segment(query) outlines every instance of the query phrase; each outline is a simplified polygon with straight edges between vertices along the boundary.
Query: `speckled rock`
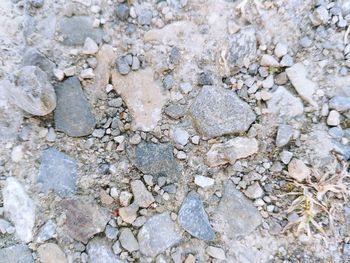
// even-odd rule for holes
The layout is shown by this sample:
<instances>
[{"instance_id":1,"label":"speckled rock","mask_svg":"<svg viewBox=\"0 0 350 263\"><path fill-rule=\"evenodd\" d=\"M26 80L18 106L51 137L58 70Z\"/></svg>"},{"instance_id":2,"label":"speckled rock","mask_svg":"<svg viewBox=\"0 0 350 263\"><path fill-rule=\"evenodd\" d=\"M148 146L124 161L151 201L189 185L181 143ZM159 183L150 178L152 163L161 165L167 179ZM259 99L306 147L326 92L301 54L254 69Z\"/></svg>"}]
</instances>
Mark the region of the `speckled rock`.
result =
<instances>
[{"instance_id":1,"label":"speckled rock","mask_svg":"<svg viewBox=\"0 0 350 263\"><path fill-rule=\"evenodd\" d=\"M17 244L19 245L14 245L9 247L3 248L0 249L0 263L33 263L34 261L33 256L32 258L31 250L24 244Z\"/></svg>"},{"instance_id":2,"label":"speckled rock","mask_svg":"<svg viewBox=\"0 0 350 263\"><path fill-rule=\"evenodd\" d=\"M111 244L107 242L107 240L97 237L96 237L89 242L86 249L88 256L89 263L126 263L126 261L122 260L116 255L112 252Z\"/></svg>"}]
</instances>

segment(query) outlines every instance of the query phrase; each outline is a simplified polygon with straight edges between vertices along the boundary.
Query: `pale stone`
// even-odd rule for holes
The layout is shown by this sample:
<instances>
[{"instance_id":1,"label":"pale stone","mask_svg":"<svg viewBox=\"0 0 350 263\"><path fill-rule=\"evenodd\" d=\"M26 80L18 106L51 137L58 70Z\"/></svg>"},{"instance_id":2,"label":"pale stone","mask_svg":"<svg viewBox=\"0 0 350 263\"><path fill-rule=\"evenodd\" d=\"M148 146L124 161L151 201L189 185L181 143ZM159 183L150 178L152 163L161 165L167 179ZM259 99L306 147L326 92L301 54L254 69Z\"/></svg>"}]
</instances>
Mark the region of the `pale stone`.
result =
<instances>
[{"instance_id":1,"label":"pale stone","mask_svg":"<svg viewBox=\"0 0 350 263\"><path fill-rule=\"evenodd\" d=\"M279 67L280 65L278 61L272 56L270 55L264 54L261 59L260 64L261 66L274 67Z\"/></svg>"},{"instance_id":2,"label":"pale stone","mask_svg":"<svg viewBox=\"0 0 350 263\"><path fill-rule=\"evenodd\" d=\"M91 79L95 77L95 76L94 72L92 68L89 68L82 70L80 74L80 77L83 79Z\"/></svg>"},{"instance_id":3,"label":"pale stone","mask_svg":"<svg viewBox=\"0 0 350 263\"><path fill-rule=\"evenodd\" d=\"M154 197L152 195L147 189L141 180L136 180L132 182L131 183L131 187L134 197L136 204L137 204L141 207L147 208L147 207L155 201Z\"/></svg>"},{"instance_id":4,"label":"pale stone","mask_svg":"<svg viewBox=\"0 0 350 263\"><path fill-rule=\"evenodd\" d=\"M327 124L330 126L336 126L340 124L340 116L339 112L338 112L335 110L331 110L328 116L327 120Z\"/></svg>"},{"instance_id":5,"label":"pale stone","mask_svg":"<svg viewBox=\"0 0 350 263\"><path fill-rule=\"evenodd\" d=\"M57 245L53 243L48 243L40 246L37 251L39 255L40 261L42 263L68 263L67 259L64 253L61 248Z\"/></svg>"},{"instance_id":6,"label":"pale stone","mask_svg":"<svg viewBox=\"0 0 350 263\"><path fill-rule=\"evenodd\" d=\"M203 188L207 188L213 186L215 181L215 180L209 177L201 176L202 175L198 175L196 176L195 177L195 184Z\"/></svg>"},{"instance_id":7,"label":"pale stone","mask_svg":"<svg viewBox=\"0 0 350 263\"><path fill-rule=\"evenodd\" d=\"M225 251L221 248L216 247L212 246L208 246L208 248L206 250L207 254L214 258L221 260L225 260L226 258Z\"/></svg>"},{"instance_id":8,"label":"pale stone","mask_svg":"<svg viewBox=\"0 0 350 263\"><path fill-rule=\"evenodd\" d=\"M255 199L260 198L263 196L264 192L259 183L257 182L256 182L249 186L245 192L246 196L251 199Z\"/></svg>"},{"instance_id":9,"label":"pale stone","mask_svg":"<svg viewBox=\"0 0 350 263\"><path fill-rule=\"evenodd\" d=\"M310 176L311 172L309 168L304 164L304 162L298 159L294 159L289 163L288 168L288 172L289 176L295 179L299 182L301 182Z\"/></svg>"},{"instance_id":10,"label":"pale stone","mask_svg":"<svg viewBox=\"0 0 350 263\"><path fill-rule=\"evenodd\" d=\"M94 40L88 37L88 38L85 39L84 47L83 48L82 52L83 54L92 55L98 52L98 46Z\"/></svg>"}]
</instances>

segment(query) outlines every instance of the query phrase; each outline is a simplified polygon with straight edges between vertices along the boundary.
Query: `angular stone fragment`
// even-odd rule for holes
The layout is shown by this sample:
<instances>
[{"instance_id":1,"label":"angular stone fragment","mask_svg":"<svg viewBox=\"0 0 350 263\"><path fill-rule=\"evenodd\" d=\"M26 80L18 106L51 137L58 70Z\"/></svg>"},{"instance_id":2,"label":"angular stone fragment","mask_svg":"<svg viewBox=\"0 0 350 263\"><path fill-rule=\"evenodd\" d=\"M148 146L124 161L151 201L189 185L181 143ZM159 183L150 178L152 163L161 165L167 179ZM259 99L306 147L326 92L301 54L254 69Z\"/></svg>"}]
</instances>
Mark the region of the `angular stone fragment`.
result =
<instances>
[{"instance_id":1,"label":"angular stone fragment","mask_svg":"<svg viewBox=\"0 0 350 263\"><path fill-rule=\"evenodd\" d=\"M42 71L39 67L33 66L25 66L15 73L15 86L11 90L11 96L15 104L22 109L27 112L34 115L43 116L48 114L54 110L56 106L56 95L53 87L49 81L45 72Z\"/></svg>"},{"instance_id":2,"label":"angular stone fragment","mask_svg":"<svg viewBox=\"0 0 350 263\"><path fill-rule=\"evenodd\" d=\"M65 212L66 218L66 232L73 238L84 243L87 243L90 237L94 235L103 231L110 217L107 211L98 206L96 202L86 197L77 197L73 198L67 199L61 201L59 207Z\"/></svg>"},{"instance_id":3,"label":"angular stone fragment","mask_svg":"<svg viewBox=\"0 0 350 263\"><path fill-rule=\"evenodd\" d=\"M4 206L5 215L8 217L15 226L17 236L24 242L31 242L33 235L32 230L34 226L35 222L35 205L31 198L29 197L24 188L14 177L7 178L5 186L2 191Z\"/></svg>"},{"instance_id":4,"label":"angular stone fragment","mask_svg":"<svg viewBox=\"0 0 350 263\"><path fill-rule=\"evenodd\" d=\"M213 145L207 154L206 161L208 165L212 167L222 165L228 163L232 164L238 159L245 158L254 154L258 152L258 142L255 138L239 137L235 138L223 143Z\"/></svg>"},{"instance_id":5,"label":"angular stone fragment","mask_svg":"<svg viewBox=\"0 0 350 263\"><path fill-rule=\"evenodd\" d=\"M128 251L131 252L139 250L139 246L137 241L132 232L129 228L123 228L120 233L119 240L121 244L122 247Z\"/></svg>"},{"instance_id":6,"label":"angular stone fragment","mask_svg":"<svg viewBox=\"0 0 350 263\"><path fill-rule=\"evenodd\" d=\"M165 176L171 178L176 178L181 175L181 169L178 163L174 158L173 153L173 149L172 145L168 144L157 144L150 142L146 142L144 141L137 145L133 154L135 159L135 164L138 169L145 174L149 174L155 177Z\"/></svg>"},{"instance_id":7,"label":"angular stone fragment","mask_svg":"<svg viewBox=\"0 0 350 263\"><path fill-rule=\"evenodd\" d=\"M79 137L88 135L92 133L94 129L96 122L95 118L92 112L91 107L83 92L80 82L77 77L70 77L61 84L60 86L56 87L57 101L57 106L55 112L55 120L56 130L64 132L69 136L75 137Z\"/></svg>"},{"instance_id":8,"label":"angular stone fragment","mask_svg":"<svg viewBox=\"0 0 350 263\"><path fill-rule=\"evenodd\" d=\"M68 263L68 261L65 255L65 254L59 246L53 243L47 243L40 246L37 251L39 255L40 261L42 263Z\"/></svg>"},{"instance_id":9,"label":"angular stone fragment","mask_svg":"<svg viewBox=\"0 0 350 263\"><path fill-rule=\"evenodd\" d=\"M193 236L200 239L205 240L212 240L215 238L215 234L210 224L207 213L205 212L202 201L199 195L195 192L191 191L186 197L181 206L180 210L178 214L178 220L180 225L189 233Z\"/></svg>"},{"instance_id":10,"label":"angular stone fragment","mask_svg":"<svg viewBox=\"0 0 350 263\"><path fill-rule=\"evenodd\" d=\"M53 75L53 71L55 67L55 64L43 54L35 48L28 48L24 54L23 56L23 60L22 62L24 66L36 66L40 68L43 71L50 77L54 76Z\"/></svg>"},{"instance_id":11,"label":"angular stone fragment","mask_svg":"<svg viewBox=\"0 0 350 263\"><path fill-rule=\"evenodd\" d=\"M208 86L204 86L192 104L190 109L190 113L199 132L206 137L211 138L227 134L231 134L245 132L255 120L256 116L248 104L240 99L233 91L218 87Z\"/></svg>"},{"instance_id":12,"label":"angular stone fragment","mask_svg":"<svg viewBox=\"0 0 350 263\"><path fill-rule=\"evenodd\" d=\"M48 190L52 189L62 196L66 196L71 195L75 192L76 188L77 165L75 160L69 156L53 148L49 148L43 151L42 156L41 164L39 170L38 182L42 183L42 187L43 191L47 192Z\"/></svg>"},{"instance_id":13,"label":"angular stone fragment","mask_svg":"<svg viewBox=\"0 0 350 263\"><path fill-rule=\"evenodd\" d=\"M107 241L107 240L100 238L95 238L91 240L87 246L87 253L89 257L89 263L127 263L126 261L122 260L116 255L112 252L111 246Z\"/></svg>"},{"instance_id":14,"label":"angular stone fragment","mask_svg":"<svg viewBox=\"0 0 350 263\"><path fill-rule=\"evenodd\" d=\"M259 226L262 222L261 216L259 212L252 202L247 199L241 192L236 189L234 185L231 181L227 181L224 192L223 196L219 204L213 217L213 225L215 230L220 233L227 236L229 238L235 238L239 236L244 236L249 234Z\"/></svg>"},{"instance_id":15,"label":"angular stone fragment","mask_svg":"<svg viewBox=\"0 0 350 263\"><path fill-rule=\"evenodd\" d=\"M44 242L54 237L54 236L56 232L56 227L57 227L55 222L51 219L50 219L41 227L37 236L36 239L37 242Z\"/></svg>"},{"instance_id":16,"label":"angular stone fragment","mask_svg":"<svg viewBox=\"0 0 350 263\"><path fill-rule=\"evenodd\" d=\"M329 102L329 108L332 109L333 109L339 112L344 112L350 110L350 97L338 96L334 96Z\"/></svg>"},{"instance_id":17,"label":"angular stone fragment","mask_svg":"<svg viewBox=\"0 0 350 263\"><path fill-rule=\"evenodd\" d=\"M97 43L101 43L102 40L103 32L101 28L93 28L93 20L91 17L83 16L73 16L71 17L63 17L59 23L59 31L62 35L64 40L63 39L63 44L71 46L78 45L83 45L85 41L88 37L92 39Z\"/></svg>"},{"instance_id":18,"label":"angular stone fragment","mask_svg":"<svg viewBox=\"0 0 350 263\"><path fill-rule=\"evenodd\" d=\"M0 249L0 263L34 263L34 260L32 256L31 251L26 244L19 244L8 247Z\"/></svg>"},{"instance_id":19,"label":"angular stone fragment","mask_svg":"<svg viewBox=\"0 0 350 263\"><path fill-rule=\"evenodd\" d=\"M136 180L131 182L131 188L134 196L134 200L135 202L138 206L146 208L155 201L154 197L152 195L147 189L141 180Z\"/></svg>"},{"instance_id":20,"label":"angular stone fragment","mask_svg":"<svg viewBox=\"0 0 350 263\"><path fill-rule=\"evenodd\" d=\"M295 179L299 182L301 182L310 176L311 172L309 168L304 164L304 162L298 159L294 159L289 163L288 168L288 172L289 176Z\"/></svg>"},{"instance_id":21,"label":"angular stone fragment","mask_svg":"<svg viewBox=\"0 0 350 263\"><path fill-rule=\"evenodd\" d=\"M140 248L140 252L145 256L154 257L163 252L168 248L169 248L176 244L181 240L181 236L178 228L171 218L168 212L156 215L149 219L144 225L139 232L138 236L138 240Z\"/></svg>"},{"instance_id":22,"label":"angular stone fragment","mask_svg":"<svg viewBox=\"0 0 350 263\"><path fill-rule=\"evenodd\" d=\"M167 97L161 86L153 79L154 72L149 68L136 71L132 71L127 75L123 76L113 70L112 79L113 85L117 93L120 94L123 99L126 103L130 111L133 118L132 124L135 129L139 129L145 131L150 131L154 129L161 118L162 109L167 100Z\"/></svg>"},{"instance_id":23,"label":"angular stone fragment","mask_svg":"<svg viewBox=\"0 0 350 263\"><path fill-rule=\"evenodd\" d=\"M186 110L184 106L177 104L173 103L175 104L171 104L164 109L165 114L174 119L178 119L182 117L186 114Z\"/></svg>"},{"instance_id":24,"label":"angular stone fragment","mask_svg":"<svg viewBox=\"0 0 350 263\"><path fill-rule=\"evenodd\" d=\"M238 68L249 64L252 59L256 56L257 42L255 33L255 29L252 27L245 27L238 32L232 35L229 41L229 49L228 56L227 60L230 67L233 68L237 67Z\"/></svg>"},{"instance_id":25,"label":"angular stone fragment","mask_svg":"<svg viewBox=\"0 0 350 263\"><path fill-rule=\"evenodd\" d=\"M276 144L278 147L282 147L288 144L291 139L293 135L293 127L289 125L280 125L277 132L276 140Z\"/></svg>"}]
</instances>

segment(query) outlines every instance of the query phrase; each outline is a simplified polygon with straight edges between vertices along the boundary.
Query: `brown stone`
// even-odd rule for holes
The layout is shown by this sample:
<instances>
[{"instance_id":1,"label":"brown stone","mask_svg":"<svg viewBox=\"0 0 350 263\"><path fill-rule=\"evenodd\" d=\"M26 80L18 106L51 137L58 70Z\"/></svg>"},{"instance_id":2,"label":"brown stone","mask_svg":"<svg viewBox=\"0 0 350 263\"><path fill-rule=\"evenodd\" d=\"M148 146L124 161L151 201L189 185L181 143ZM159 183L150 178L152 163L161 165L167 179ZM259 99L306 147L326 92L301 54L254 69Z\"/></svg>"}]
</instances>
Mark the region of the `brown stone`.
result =
<instances>
[{"instance_id":1,"label":"brown stone","mask_svg":"<svg viewBox=\"0 0 350 263\"><path fill-rule=\"evenodd\" d=\"M40 261L42 263L66 263L68 262L64 253L59 246L53 243L48 243L40 246L37 251L39 255Z\"/></svg>"}]
</instances>

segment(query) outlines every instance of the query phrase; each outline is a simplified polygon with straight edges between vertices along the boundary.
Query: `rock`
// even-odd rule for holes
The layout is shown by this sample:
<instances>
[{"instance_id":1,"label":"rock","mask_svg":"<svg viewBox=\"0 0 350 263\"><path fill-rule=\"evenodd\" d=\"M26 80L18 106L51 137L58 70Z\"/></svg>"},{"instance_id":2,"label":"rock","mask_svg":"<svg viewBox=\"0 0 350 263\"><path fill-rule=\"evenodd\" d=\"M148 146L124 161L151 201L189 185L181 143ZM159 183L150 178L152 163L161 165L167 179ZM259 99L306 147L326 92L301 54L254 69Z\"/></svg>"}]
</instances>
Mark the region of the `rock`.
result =
<instances>
[{"instance_id":1,"label":"rock","mask_svg":"<svg viewBox=\"0 0 350 263\"><path fill-rule=\"evenodd\" d=\"M309 168L305 165L303 161L294 158L289 164L288 167L288 175L293 178L299 182L301 182L310 176L311 172Z\"/></svg>"},{"instance_id":2,"label":"rock","mask_svg":"<svg viewBox=\"0 0 350 263\"><path fill-rule=\"evenodd\" d=\"M221 248L212 246L208 246L206 250L206 253L210 256L216 259L223 260L227 259L226 258L225 251Z\"/></svg>"},{"instance_id":3,"label":"rock","mask_svg":"<svg viewBox=\"0 0 350 263\"><path fill-rule=\"evenodd\" d=\"M11 223L1 218L0 219L0 234L7 234L5 233L13 234L15 232L15 228L11 225Z\"/></svg>"},{"instance_id":4,"label":"rock","mask_svg":"<svg viewBox=\"0 0 350 263\"><path fill-rule=\"evenodd\" d=\"M86 38L90 38L99 44L102 40L103 32L101 28L93 28L93 19L89 17L85 16L73 16L71 17L63 17L59 22L59 31L62 35L64 39L63 42L64 45L72 46L79 45L83 45L86 39Z\"/></svg>"},{"instance_id":5,"label":"rock","mask_svg":"<svg viewBox=\"0 0 350 263\"><path fill-rule=\"evenodd\" d=\"M279 42L276 46L274 50L274 54L279 58L280 58L287 54L288 52L288 46L283 43Z\"/></svg>"},{"instance_id":6,"label":"rock","mask_svg":"<svg viewBox=\"0 0 350 263\"><path fill-rule=\"evenodd\" d=\"M83 79L92 79L96 76L95 75L92 68L88 68L83 70L80 72L80 77Z\"/></svg>"},{"instance_id":7,"label":"rock","mask_svg":"<svg viewBox=\"0 0 350 263\"><path fill-rule=\"evenodd\" d=\"M133 154L134 155L135 163L136 167L143 173L152 175L157 178L163 176L170 178L178 178L181 174L181 168L177 162L174 158L173 153L173 148L171 144L157 144L144 141L137 145Z\"/></svg>"},{"instance_id":8,"label":"rock","mask_svg":"<svg viewBox=\"0 0 350 263\"><path fill-rule=\"evenodd\" d=\"M29 3L32 7L37 8L41 8L44 4L44 0L29 0Z\"/></svg>"},{"instance_id":9,"label":"rock","mask_svg":"<svg viewBox=\"0 0 350 263\"><path fill-rule=\"evenodd\" d=\"M106 225L110 218L110 216L107 211L98 206L96 202L86 197L80 197L76 197L62 200L59 205L64 212L66 216L66 223L65 228L68 235L75 239L84 243L87 243L90 237L91 237L97 233L103 232Z\"/></svg>"},{"instance_id":10,"label":"rock","mask_svg":"<svg viewBox=\"0 0 350 263\"><path fill-rule=\"evenodd\" d=\"M338 112L335 110L331 110L327 118L327 125L332 126L336 126L340 124L340 116L339 112Z\"/></svg>"},{"instance_id":11,"label":"rock","mask_svg":"<svg viewBox=\"0 0 350 263\"><path fill-rule=\"evenodd\" d=\"M164 110L165 114L174 119L179 119L184 116L185 116L186 112L186 108L184 106L177 104L171 104L164 108Z\"/></svg>"},{"instance_id":12,"label":"rock","mask_svg":"<svg viewBox=\"0 0 350 263\"><path fill-rule=\"evenodd\" d=\"M152 16L153 18L152 10L144 8L145 9L140 10L140 13L138 15L137 20L140 25L149 25L151 24Z\"/></svg>"},{"instance_id":13,"label":"rock","mask_svg":"<svg viewBox=\"0 0 350 263\"><path fill-rule=\"evenodd\" d=\"M34 259L33 259L31 251L26 244L19 244L3 248L0 249L0 263L34 263Z\"/></svg>"},{"instance_id":14,"label":"rock","mask_svg":"<svg viewBox=\"0 0 350 263\"><path fill-rule=\"evenodd\" d=\"M335 140L332 140L333 146L333 150L338 153L344 156L345 159L348 160L350 159L350 146L342 144Z\"/></svg>"},{"instance_id":15,"label":"rock","mask_svg":"<svg viewBox=\"0 0 350 263\"><path fill-rule=\"evenodd\" d=\"M209 151L206 156L206 162L209 166L213 167L225 164L227 163L234 164L236 160L248 157L258 152L258 141L253 138L241 137L237 137L224 143L214 144Z\"/></svg>"},{"instance_id":16,"label":"rock","mask_svg":"<svg viewBox=\"0 0 350 263\"><path fill-rule=\"evenodd\" d=\"M92 239L87 246L86 250L89 257L89 263L126 263L126 261L122 260L116 255L112 252L111 245L104 239L100 238L96 238Z\"/></svg>"},{"instance_id":17,"label":"rock","mask_svg":"<svg viewBox=\"0 0 350 263\"><path fill-rule=\"evenodd\" d=\"M197 83L199 86L212 85L213 85L213 80L210 72L203 72L199 74Z\"/></svg>"},{"instance_id":18,"label":"rock","mask_svg":"<svg viewBox=\"0 0 350 263\"><path fill-rule=\"evenodd\" d=\"M48 80L46 73L42 71L39 67L33 66L25 66L15 73L15 86L11 90L10 94L15 104L22 109L27 112L34 115L42 116L46 115L50 113L55 109L56 105L56 97L54 89L50 82Z\"/></svg>"},{"instance_id":19,"label":"rock","mask_svg":"<svg viewBox=\"0 0 350 263\"><path fill-rule=\"evenodd\" d=\"M283 56L280 62L280 66L283 67L289 67L293 66L294 62L294 60L291 56L287 54L288 55Z\"/></svg>"},{"instance_id":20,"label":"rock","mask_svg":"<svg viewBox=\"0 0 350 263\"><path fill-rule=\"evenodd\" d=\"M132 61L131 69L135 71L136 70L137 70L141 67L141 63L137 56L133 56Z\"/></svg>"},{"instance_id":21,"label":"rock","mask_svg":"<svg viewBox=\"0 0 350 263\"><path fill-rule=\"evenodd\" d=\"M253 231L262 223L262 219L260 213L250 200L247 199L240 191L236 190L234 185L231 181L227 181L223 195L223 196L213 216L213 225L215 230L223 235L225 235L229 238L236 238L239 236L244 236L249 234Z\"/></svg>"},{"instance_id":22,"label":"rock","mask_svg":"<svg viewBox=\"0 0 350 263\"><path fill-rule=\"evenodd\" d=\"M272 56L270 55L264 54L261 59L260 64L261 66L272 67L279 67L280 65L278 61Z\"/></svg>"},{"instance_id":23,"label":"rock","mask_svg":"<svg viewBox=\"0 0 350 263\"><path fill-rule=\"evenodd\" d=\"M121 242L117 241L113 244L112 249L115 255L116 254L120 254L122 251L121 246L120 248L120 243Z\"/></svg>"},{"instance_id":24,"label":"rock","mask_svg":"<svg viewBox=\"0 0 350 263\"><path fill-rule=\"evenodd\" d=\"M107 225L105 230L105 234L107 238L113 240L117 238L119 231L117 228L110 226L112 225Z\"/></svg>"},{"instance_id":25,"label":"rock","mask_svg":"<svg viewBox=\"0 0 350 263\"><path fill-rule=\"evenodd\" d=\"M303 105L300 99L292 95L288 90L281 86L274 92L273 93L271 99L267 101L267 107L269 112L274 114L277 115L279 120L282 121L286 121L303 114Z\"/></svg>"},{"instance_id":26,"label":"rock","mask_svg":"<svg viewBox=\"0 0 350 263\"><path fill-rule=\"evenodd\" d=\"M263 196L264 192L259 183L257 182L254 183L248 187L246 191L244 192L247 197L251 199L255 199L260 198Z\"/></svg>"},{"instance_id":27,"label":"rock","mask_svg":"<svg viewBox=\"0 0 350 263\"><path fill-rule=\"evenodd\" d=\"M206 137L211 138L223 135L236 133L245 132L255 120L256 116L248 104L243 101L232 91L210 86L203 87L191 106L190 113L198 130Z\"/></svg>"},{"instance_id":28,"label":"rock","mask_svg":"<svg viewBox=\"0 0 350 263\"><path fill-rule=\"evenodd\" d=\"M243 27L239 32L232 35L229 40L229 47L227 61L230 69L239 68L246 65L249 65L252 59L254 59L256 55L257 46L256 33L254 27Z\"/></svg>"},{"instance_id":29,"label":"rock","mask_svg":"<svg viewBox=\"0 0 350 263\"><path fill-rule=\"evenodd\" d=\"M46 192L51 189L52 189L56 192L62 196L68 196L74 194L76 190L77 168L77 164L75 160L69 156L53 148L48 148L42 152L42 157L37 182L41 183L43 191Z\"/></svg>"},{"instance_id":30,"label":"rock","mask_svg":"<svg viewBox=\"0 0 350 263\"><path fill-rule=\"evenodd\" d=\"M174 77L171 75L169 74L165 76L163 80L163 88L167 90L170 90L174 85L174 81L175 83Z\"/></svg>"},{"instance_id":31,"label":"rock","mask_svg":"<svg viewBox=\"0 0 350 263\"><path fill-rule=\"evenodd\" d=\"M122 191L120 194L119 200L122 206L127 206L129 205L132 198L133 197L131 193L126 191Z\"/></svg>"},{"instance_id":32,"label":"rock","mask_svg":"<svg viewBox=\"0 0 350 263\"><path fill-rule=\"evenodd\" d=\"M187 94L192 91L193 88L191 84L187 82L183 83L181 83L180 86L181 91L186 94Z\"/></svg>"},{"instance_id":33,"label":"rock","mask_svg":"<svg viewBox=\"0 0 350 263\"><path fill-rule=\"evenodd\" d=\"M64 253L61 248L57 245L53 243L47 243L40 246L37 251L40 259L40 262L45 263L68 263L68 261Z\"/></svg>"},{"instance_id":34,"label":"rock","mask_svg":"<svg viewBox=\"0 0 350 263\"><path fill-rule=\"evenodd\" d=\"M88 135L92 133L96 124L95 118L91 110L91 107L83 92L80 82L76 77L72 77L65 80L61 85L56 88L57 100L57 106L55 112L55 120L56 130L64 132L69 136L74 137L79 137Z\"/></svg>"},{"instance_id":35,"label":"rock","mask_svg":"<svg viewBox=\"0 0 350 263\"><path fill-rule=\"evenodd\" d=\"M96 54L98 51L98 46L94 40L88 37L85 40L84 45L82 51L83 54L90 55Z\"/></svg>"},{"instance_id":36,"label":"rock","mask_svg":"<svg viewBox=\"0 0 350 263\"><path fill-rule=\"evenodd\" d=\"M145 256L154 257L163 252L168 248L172 247L176 244L181 240L181 236L178 228L171 218L169 213L165 212L154 216L149 219L140 230L138 234L138 240L140 248L140 252Z\"/></svg>"},{"instance_id":37,"label":"rock","mask_svg":"<svg viewBox=\"0 0 350 263\"><path fill-rule=\"evenodd\" d=\"M295 64L291 67L286 69L286 71L287 75L293 86L297 92L301 97L304 100L310 104L315 107L317 107L317 103L314 101L312 97L315 92L318 88L317 84L307 78L307 73L306 69L304 65L300 63L296 63L298 64Z\"/></svg>"},{"instance_id":38,"label":"rock","mask_svg":"<svg viewBox=\"0 0 350 263\"><path fill-rule=\"evenodd\" d=\"M129 252L131 252L139 250L139 245L131 230L128 228L123 228L120 232L119 240L121 244L121 246Z\"/></svg>"},{"instance_id":39,"label":"rock","mask_svg":"<svg viewBox=\"0 0 350 263\"><path fill-rule=\"evenodd\" d=\"M150 131L154 129L161 118L162 109L167 100L167 96L163 92L163 90L157 82L153 78L154 73L151 68L141 70L133 71L122 78L115 70L112 74L112 79L113 85L117 93L120 94L123 99L126 103L129 110L133 118L132 125L134 129L139 129L143 131Z\"/></svg>"},{"instance_id":40,"label":"rock","mask_svg":"<svg viewBox=\"0 0 350 263\"><path fill-rule=\"evenodd\" d=\"M124 21L129 17L130 9L128 5L124 3L122 3L117 5L115 11L116 11L116 15L120 20Z\"/></svg>"},{"instance_id":41,"label":"rock","mask_svg":"<svg viewBox=\"0 0 350 263\"><path fill-rule=\"evenodd\" d=\"M190 136L188 132L185 130L181 128L175 128L173 132L173 136L174 140L175 143L183 146L186 145Z\"/></svg>"},{"instance_id":42,"label":"rock","mask_svg":"<svg viewBox=\"0 0 350 263\"><path fill-rule=\"evenodd\" d=\"M28 48L25 52L23 56L22 64L25 66L37 66L51 78L53 74L55 68L55 64L42 53L35 48Z\"/></svg>"},{"instance_id":43,"label":"rock","mask_svg":"<svg viewBox=\"0 0 350 263\"><path fill-rule=\"evenodd\" d=\"M291 160L293 156L293 153L288 151L282 151L280 155L281 161L285 164L289 164L289 163Z\"/></svg>"},{"instance_id":44,"label":"rock","mask_svg":"<svg viewBox=\"0 0 350 263\"><path fill-rule=\"evenodd\" d=\"M207 213L205 212L202 201L199 195L195 191L191 191L186 197L181 206L180 210L178 214L178 220L180 225L189 233L193 236L200 239L205 240L211 240L215 239L215 234L210 224Z\"/></svg>"},{"instance_id":45,"label":"rock","mask_svg":"<svg viewBox=\"0 0 350 263\"><path fill-rule=\"evenodd\" d=\"M141 207L148 208L155 200L151 193L149 192L141 180L136 180L131 182L131 187L134 197L134 199L135 203Z\"/></svg>"},{"instance_id":46,"label":"rock","mask_svg":"<svg viewBox=\"0 0 350 263\"><path fill-rule=\"evenodd\" d=\"M55 222L51 219L50 219L41 227L37 236L36 239L37 242L44 242L54 237L56 233L56 227L57 227Z\"/></svg>"},{"instance_id":47,"label":"rock","mask_svg":"<svg viewBox=\"0 0 350 263\"><path fill-rule=\"evenodd\" d=\"M123 221L129 224L132 224L135 220L137 217L137 211L139 210L139 206L135 203L133 203L127 207L123 207L119 209L119 214Z\"/></svg>"},{"instance_id":48,"label":"rock","mask_svg":"<svg viewBox=\"0 0 350 263\"><path fill-rule=\"evenodd\" d=\"M126 56L122 56L118 58L117 58L116 62L116 66L118 71L121 75L127 75L131 70L130 66L126 58Z\"/></svg>"},{"instance_id":49,"label":"rock","mask_svg":"<svg viewBox=\"0 0 350 263\"><path fill-rule=\"evenodd\" d=\"M8 177L5 186L2 191L4 207L4 211L7 216L14 225L16 230L16 233L20 240L27 243L31 241L33 237L32 229L33 229L35 222L35 204L26 192L23 186L13 177Z\"/></svg>"},{"instance_id":50,"label":"rock","mask_svg":"<svg viewBox=\"0 0 350 263\"><path fill-rule=\"evenodd\" d=\"M196 176L195 177L195 181L194 179L195 184L203 188L208 188L214 185L215 181L215 180L209 177L201 176L202 175L198 175Z\"/></svg>"},{"instance_id":51,"label":"rock","mask_svg":"<svg viewBox=\"0 0 350 263\"><path fill-rule=\"evenodd\" d=\"M329 16L327 8L324 6L322 5L315 9L315 10L312 15L313 16L310 16L312 22L314 26L318 26L320 25L327 24L328 20L329 20Z\"/></svg>"},{"instance_id":52,"label":"rock","mask_svg":"<svg viewBox=\"0 0 350 263\"><path fill-rule=\"evenodd\" d=\"M338 96L334 96L329 102L329 108L332 109L333 109L339 112L344 112L350 110L350 98L348 97Z\"/></svg>"},{"instance_id":53,"label":"rock","mask_svg":"<svg viewBox=\"0 0 350 263\"><path fill-rule=\"evenodd\" d=\"M293 135L293 127L289 125L280 125L278 129L276 139L276 143L277 147L282 147L288 144L291 139Z\"/></svg>"}]
</instances>

